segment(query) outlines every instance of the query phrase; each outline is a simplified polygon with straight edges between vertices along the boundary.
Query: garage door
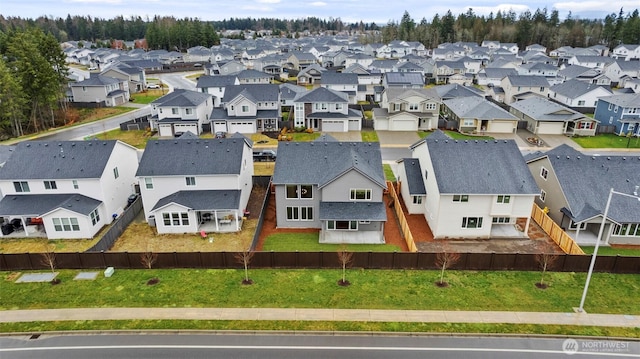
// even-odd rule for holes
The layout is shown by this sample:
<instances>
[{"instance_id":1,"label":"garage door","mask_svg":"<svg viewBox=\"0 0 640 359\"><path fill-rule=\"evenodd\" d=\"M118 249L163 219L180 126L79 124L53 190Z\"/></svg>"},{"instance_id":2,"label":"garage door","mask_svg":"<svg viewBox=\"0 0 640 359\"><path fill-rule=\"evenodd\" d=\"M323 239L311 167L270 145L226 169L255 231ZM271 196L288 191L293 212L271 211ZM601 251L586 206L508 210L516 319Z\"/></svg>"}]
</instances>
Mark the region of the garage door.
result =
<instances>
[{"instance_id":1,"label":"garage door","mask_svg":"<svg viewBox=\"0 0 640 359\"><path fill-rule=\"evenodd\" d=\"M186 132L190 132L197 135L199 134L198 128L196 124L174 124L174 134L181 134Z\"/></svg>"},{"instance_id":2,"label":"garage door","mask_svg":"<svg viewBox=\"0 0 640 359\"><path fill-rule=\"evenodd\" d=\"M489 121L487 132L498 133L513 133L515 129L515 124L514 122L506 121Z\"/></svg>"},{"instance_id":3,"label":"garage door","mask_svg":"<svg viewBox=\"0 0 640 359\"><path fill-rule=\"evenodd\" d=\"M417 125L417 121L414 119L410 120L393 120L392 124L392 128L389 130L398 131L416 131L418 130Z\"/></svg>"},{"instance_id":4,"label":"garage door","mask_svg":"<svg viewBox=\"0 0 640 359\"><path fill-rule=\"evenodd\" d=\"M239 122L229 122L229 126L228 124L229 129L228 133L237 133L235 132L244 133L256 133L255 129L254 122L249 121L241 122L237 121Z\"/></svg>"},{"instance_id":5,"label":"garage door","mask_svg":"<svg viewBox=\"0 0 640 359\"><path fill-rule=\"evenodd\" d=\"M172 127L170 124L162 124L164 125L159 125L159 136L162 137L171 137L173 136Z\"/></svg>"},{"instance_id":6,"label":"garage door","mask_svg":"<svg viewBox=\"0 0 640 359\"><path fill-rule=\"evenodd\" d=\"M380 119L375 119L374 122L374 130L388 130L388 119L384 118Z\"/></svg>"},{"instance_id":7,"label":"garage door","mask_svg":"<svg viewBox=\"0 0 640 359\"><path fill-rule=\"evenodd\" d=\"M216 121L218 122L214 122L213 131L211 132L215 133L220 132L224 132L224 133L228 132L226 122L222 122Z\"/></svg>"},{"instance_id":8,"label":"garage door","mask_svg":"<svg viewBox=\"0 0 640 359\"><path fill-rule=\"evenodd\" d=\"M322 123L322 131L325 132L346 132L345 126L343 121L329 120L323 120Z\"/></svg>"},{"instance_id":9,"label":"garage door","mask_svg":"<svg viewBox=\"0 0 640 359\"><path fill-rule=\"evenodd\" d=\"M564 123L562 122L556 122L558 123L550 122L542 122L540 123L539 124L537 134L563 134Z\"/></svg>"},{"instance_id":10,"label":"garage door","mask_svg":"<svg viewBox=\"0 0 640 359\"><path fill-rule=\"evenodd\" d=\"M349 120L348 126L348 130L351 131L360 131L361 129L361 120L359 119L352 119L354 120Z\"/></svg>"}]
</instances>

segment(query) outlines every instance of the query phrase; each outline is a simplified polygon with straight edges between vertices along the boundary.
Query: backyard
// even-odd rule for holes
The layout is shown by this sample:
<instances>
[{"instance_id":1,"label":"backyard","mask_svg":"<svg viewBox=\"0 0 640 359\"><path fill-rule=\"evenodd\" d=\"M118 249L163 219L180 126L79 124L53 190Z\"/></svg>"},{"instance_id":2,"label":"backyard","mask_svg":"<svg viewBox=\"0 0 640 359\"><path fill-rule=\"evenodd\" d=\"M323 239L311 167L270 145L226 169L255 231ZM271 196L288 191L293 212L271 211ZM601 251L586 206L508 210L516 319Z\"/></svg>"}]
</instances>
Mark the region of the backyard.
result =
<instances>
[{"instance_id":1,"label":"backyard","mask_svg":"<svg viewBox=\"0 0 640 359\"><path fill-rule=\"evenodd\" d=\"M614 134L601 134L596 136L574 137L571 139L584 148L633 148L637 149L640 148L640 137L632 137L618 136Z\"/></svg>"}]
</instances>

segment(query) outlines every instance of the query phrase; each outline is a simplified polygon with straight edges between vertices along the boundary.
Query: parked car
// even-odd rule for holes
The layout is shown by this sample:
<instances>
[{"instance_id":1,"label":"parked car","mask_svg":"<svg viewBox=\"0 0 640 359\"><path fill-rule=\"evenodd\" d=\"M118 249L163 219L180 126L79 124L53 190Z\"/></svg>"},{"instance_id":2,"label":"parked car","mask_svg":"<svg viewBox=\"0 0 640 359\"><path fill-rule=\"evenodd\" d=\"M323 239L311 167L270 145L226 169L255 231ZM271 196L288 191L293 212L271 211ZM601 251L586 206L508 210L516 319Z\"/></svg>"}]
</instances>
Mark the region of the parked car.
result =
<instances>
[{"instance_id":1,"label":"parked car","mask_svg":"<svg viewBox=\"0 0 640 359\"><path fill-rule=\"evenodd\" d=\"M226 137L226 133L222 131L219 131L215 133L215 138L224 138Z\"/></svg>"},{"instance_id":2,"label":"parked car","mask_svg":"<svg viewBox=\"0 0 640 359\"><path fill-rule=\"evenodd\" d=\"M158 89L161 87L158 84L154 83L147 83L147 88L150 89Z\"/></svg>"},{"instance_id":3,"label":"parked car","mask_svg":"<svg viewBox=\"0 0 640 359\"><path fill-rule=\"evenodd\" d=\"M272 150L262 150L260 151L254 151L253 153L253 157L254 161L275 161L277 156L276 151Z\"/></svg>"}]
</instances>

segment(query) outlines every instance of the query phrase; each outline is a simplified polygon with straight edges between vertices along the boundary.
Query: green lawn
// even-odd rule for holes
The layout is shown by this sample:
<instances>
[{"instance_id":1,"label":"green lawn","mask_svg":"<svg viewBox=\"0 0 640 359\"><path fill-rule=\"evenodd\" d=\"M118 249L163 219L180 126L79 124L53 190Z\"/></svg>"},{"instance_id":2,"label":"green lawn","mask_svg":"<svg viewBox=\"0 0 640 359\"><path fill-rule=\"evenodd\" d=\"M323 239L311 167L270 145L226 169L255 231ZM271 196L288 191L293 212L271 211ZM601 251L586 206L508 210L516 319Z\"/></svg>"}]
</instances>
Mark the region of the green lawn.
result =
<instances>
[{"instance_id":1,"label":"green lawn","mask_svg":"<svg viewBox=\"0 0 640 359\"><path fill-rule=\"evenodd\" d=\"M329 252L337 252L340 247L338 244L322 244L318 243L318 233L279 233L268 236L265 240L263 247L263 251L289 252L316 252L320 251ZM347 245L347 251L370 252L386 252L401 251L401 249L393 245L357 244Z\"/></svg>"},{"instance_id":2,"label":"green lawn","mask_svg":"<svg viewBox=\"0 0 640 359\"><path fill-rule=\"evenodd\" d=\"M362 130L361 133L362 142L379 142L379 139L376 131L372 130Z\"/></svg>"},{"instance_id":3,"label":"green lawn","mask_svg":"<svg viewBox=\"0 0 640 359\"><path fill-rule=\"evenodd\" d=\"M610 247L604 246L600 246L598 250L598 255L617 256L615 255L626 256L631 256L640 257L640 247L636 249L622 248ZM586 254L593 254L594 246L580 246Z\"/></svg>"},{"instance_id":4,"label":"green lawn","mask_svg":"<svg viewBox=\"0 0 640 359\"><path fill-rule=\"evenodd\" d=\"M582 147L585 148L640 148L640 138L636 137L632 137L618 136L614 134L601 134L595 136L575 137L571 138Z\"/></svg>"},{"instance_id":5,"label":"green lawn","mask_svg":"<svg viewBox=\"0 0 640 359\"><path fill-rule=\"evenodd\" d=\"M394 174L392 169L390 165L388 164L383 164L383 168L386 180L393 182L397 181L396 180L395 174Z\"/></svg>"},{"instance_id":6,"label":"green lawn","mask_svg":"<svg viewBox=\"0 0 640 359\"><path fill-rule=\"evenodd\" d=\"M161 90L148 90L145 92L143 92L132 94L131 97L135 103L144 104L148 104L157 99L163 96L163 91Z\"/></svg>"},{"instance_id":7,"label":"green lawn","mask_svg":"<svg viewBox=\"0 0 640 359\"><path fill-rule=\"evenodd\" d=\"M16 283L7 279L9 272L0 272L0 310L16 309L92 307L254 307L277 308L333 308L455 310L534 311L568 312L579 304L586 275L582 273L548 273L547 278L550 287L545 290L537 289L534 284L541 277L538 272L503 271L497 272L447 271L445 277L451 285L447 288L438 288L433 284L438 278L438 271L418 270L378 270L348 269L346 277L353 285L342 288L335 283L341 276L340 268L318 270L250 269L249 274L256 284L242 287L243 270L193 269L153 270L131 270L117 269L112 277L106 278L101 275L94 281L72 281L78 270L61 270L59 276L62 282L56 286L46 283ZM594 273L584 309L591 313L640 314L637 298L640 294L640 275ZM147 280L158 276L160 283L153 286L146 285Z\"/></svg>"},{"instance_id":8,"label":"green lawn","mask_svg":"<svg viewBox=\"0 0 640 359\"><path fill-rule=\"evenodd\" d=\"M115 129L110 131L104 132L94 136L99 139L114 140L119 140L129 144L137 148L145 148L146 144L150 138L150 133L144 130L137 130L123 131L119 129Z\"/></svg>"},{"instance_id":9,"label":"green lawn","mask_svg":"<svg viewBox=\"0 0 640 359\"><path fill-rule=\"evenodd\" d=\"M320 133L318 132L309 133L305 132L289 132L285 135L287 136L291 136L292 137L292 141L297 142L308 142L312 141L316 139L320 136Z\"/></svg>"}]
</instances>

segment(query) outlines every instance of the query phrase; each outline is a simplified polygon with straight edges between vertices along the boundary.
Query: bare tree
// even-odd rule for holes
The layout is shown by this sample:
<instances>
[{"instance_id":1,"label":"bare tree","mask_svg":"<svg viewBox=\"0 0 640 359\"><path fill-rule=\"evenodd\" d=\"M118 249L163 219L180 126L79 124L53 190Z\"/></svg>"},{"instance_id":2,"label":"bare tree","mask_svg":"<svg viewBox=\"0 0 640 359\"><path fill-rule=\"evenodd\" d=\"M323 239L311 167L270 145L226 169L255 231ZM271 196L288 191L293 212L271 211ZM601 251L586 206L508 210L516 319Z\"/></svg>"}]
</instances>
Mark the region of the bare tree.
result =
<instances>
[{"instance_id":1,"label":"bare tree","mask_svg":"<svg viewBox=\"0 0 640 359\"><path fill-rule=\"evenodd\" d=\"M249 285L253 284L253 281L249 278L248 273L248 268L251 261L253 257L254 253L251 249L251 245L244 245L242 251L234 254L234 257L238 263L242 264L244 268L244 273L245 275L242 284Z\"/></svg>"},{"instance_id":2,"label":"bare tree","mask_svg":"<svg viewBox=\"0 0 640 359\"><path fill-rule=\"evenodd\" d=\"M541 272L541 278L540 282L536 283L536 286L541 289L546 289L548 286L544 281L545 274L548 269L552 269L556 262L559 257L554 252L554 248L550 244L546 243L541 250L541 252L536 254L534 257L540 268Z\"/></svg>"},{"instance_id":3,"label":"bare tree","mask_svg":"<svg viewBox=\"0 0 640 359\"><path fill-rule=\"evenodd\" d=\"M446 269L447 269L459 261L460 257L460 254L449 249L446 243L443 247L443 251L437 254L435 262L436 266L441 269L440 278L436 283L439 287L444 287L448 286L448 283L444 281L444 274Z\"/></svg>"},{"instance_id":4,"label":"bare tree","mask_svg":"<svg viewBox=\"0 0 640 359\"><path fill-rule=\"evenodd\" d=\"M55 245L51 243L45 244L43 250L40 255L41 255L41 263L50 269L55 276L55 271L57 264L55 249ZM56 278L51 281L52 284L56 284L60 283L60 279Z\"/></svg>"},{"instance_id":5,"label":"bare tree","mask_svg":"<svg viewBox=\"0 0 640 359\"><path fill-rule=\"evenodd\" d=\"M147 269L152 269L153 265L156 263L158 255L157 253L154 253L149 243L145 252L141 253L140 258L141 256L141 264ZM154 285L159 282L159 278L154 277L147 280L147 285Z\"/></svg>"},{"instance_id":6,"label":"bare tree","mask_svg":"<svg viewBox=\"0 0 640 359\"><path fill-rule=\"evenodd\" d=\"M342 278L338 281L338 285L345 286L350 285L350 282L346 280L346 269L351 263L353 259L353 252L347 252L347 245L341 245L338 250L337 253L338 260L342 268Z\"/></svg>"}]
</instances>

